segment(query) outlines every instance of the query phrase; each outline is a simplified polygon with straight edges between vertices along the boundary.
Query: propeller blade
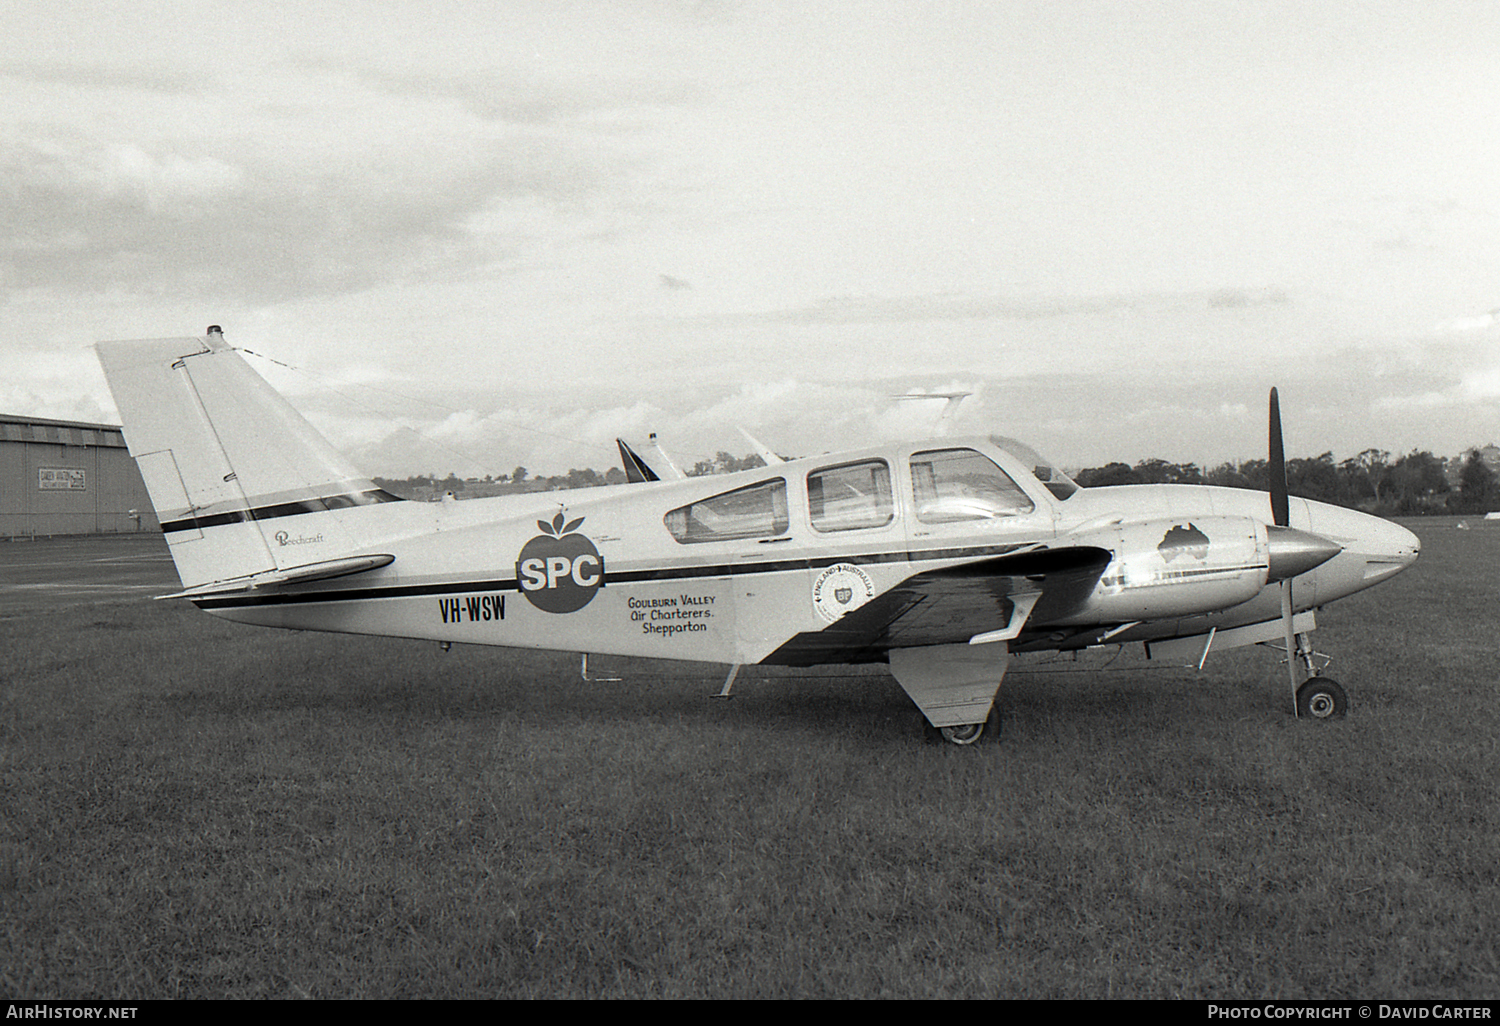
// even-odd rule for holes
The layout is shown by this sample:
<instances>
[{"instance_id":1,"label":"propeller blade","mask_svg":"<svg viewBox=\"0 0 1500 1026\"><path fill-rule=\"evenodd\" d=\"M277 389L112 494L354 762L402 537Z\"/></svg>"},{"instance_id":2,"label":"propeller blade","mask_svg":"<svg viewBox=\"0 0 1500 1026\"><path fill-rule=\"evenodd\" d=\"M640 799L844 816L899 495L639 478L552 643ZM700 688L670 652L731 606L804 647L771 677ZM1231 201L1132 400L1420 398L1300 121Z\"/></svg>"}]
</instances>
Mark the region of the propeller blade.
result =
<instances>
[{"instance_id":1,"label":"propeller blade","mask_svg":"<svg viewBox=\"0 0 1500 1026\"><path fill-rule=\"evenodd\" d=\"M1269 418L1269 451L1268 464L1270 499L1274 525L1283 527L1289 526L1289 501L1278 393L1274 386L1270 393Z\"/></svg>"},{"instance_id":2,"label":"propeller blade","mask_svg":"<svg viewBox=\"0 0 1500 1026\"><path fill-rule=\"evenodd\" d=\"M1292 692L1294 716L1297 716L1297 691L1299 686L1298 671L1296 663L1297 649L1294 626L1294 612L1292 588L1292 580L1288 578L1280 581L1281 606L1287 657L1288 674Z\"/></svg>"},{"instance_id":3,"label":"propeller blade","mask_svg":"<svg viewBox=\"0 0 1500 1026\"><path fill-rule=\"evenodd\" d=\"M1274 526L1289 528L1289 499L1278 391L1272 387L1269 401L1268 466L1270 501ZM1297 653L1294 622L1294 606L1291 574L1280 580L1281 609L1286 647L1288 673L1292 691L1294 716L1297 709L1296 694L1299 685L1296 661Z\"/></svg>"}]
</instances>

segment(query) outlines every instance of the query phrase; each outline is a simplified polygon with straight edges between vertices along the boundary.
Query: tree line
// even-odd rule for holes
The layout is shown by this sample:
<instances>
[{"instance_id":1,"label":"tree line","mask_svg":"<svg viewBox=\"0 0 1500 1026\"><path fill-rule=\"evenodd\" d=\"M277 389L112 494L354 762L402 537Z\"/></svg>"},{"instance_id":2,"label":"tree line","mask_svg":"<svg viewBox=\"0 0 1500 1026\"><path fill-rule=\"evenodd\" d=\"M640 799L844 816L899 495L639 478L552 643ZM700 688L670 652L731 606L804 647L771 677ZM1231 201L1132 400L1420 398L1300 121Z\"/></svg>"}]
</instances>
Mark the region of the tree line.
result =
<instances>
[{"instance_id":1,"label":"tree line","mask_svg":"<svg viewBox=\"0 0 1500 1026\"><path fill-rule=\"evenodd\" d=\"M475 498L508 494L564 490L624 484L627 478L622 468L615 466L602 473L590 468L568 470L567 474L535 477L523 466L518 466L508 475L461 478L451 472L443 477L436 475L416 475L402 479L377 477L372 480L379 487L403 498L424 501L437 499L450 492L457 498ZM737 458L727 451L720 451L713 460L701 459L683 473L690 477L727 473L764 466L766 462L756 453Z\"/></svg>"},{"instance_id":2,"label":"tree line","mask_svg":"<svg viewBox=\"0 0 1500 1026\"><path fill-rule=\"evenodd\" d=\"M1286 460L1289 494L1384 515L1439 514L1478 514L1500 509L1500 480L1475 449L1453 460L1416 450L1394 459L1388 451L1369 449L1340 462L1328 451L1317 457ZM619 466L602 473L591 469L571 469L567 474L532 478L526 467L518 466L508 475L462 478L456 476L418 475L403 479L374 478L376 485L407 499L430 500L449 492L460 498L626 484L626 475ZM1130 465L1118 461L1082 470L1072 476L1084 487L1155 483L1206 484L1266 491L1270 483L1267 459L1223 463L1205 471L1194 463L1180 464L1152 458ZM712 460L701 459L683 473L690 477L734 472L765 465L759 454L737 457L722 450Z\"/></svg>"},{"instance_id":3,"label":"tree line","mask_svg":"<svg viewBox=\"0 0 1500 1026\"><path fill-rule=\"evenodd\" d=\"M1500 480L1475 449L1452 461L1418 449L1393 459L1388 451L1368 449L1353 457L1337 462L1330 451L1314 458L1298 458L1286 460L1288 491L1292 495L1380 514L1475 514L1500 509ZM1152 458L1131 466L1118 462L1080 471L1074 478L1085 487L1124 484L1167 483L1204 484L1260 490L1269 490L1269 463L1265 459L1223 463L1205 472L1195 464L1177 464Z\"/></svg>"}]
</instances>

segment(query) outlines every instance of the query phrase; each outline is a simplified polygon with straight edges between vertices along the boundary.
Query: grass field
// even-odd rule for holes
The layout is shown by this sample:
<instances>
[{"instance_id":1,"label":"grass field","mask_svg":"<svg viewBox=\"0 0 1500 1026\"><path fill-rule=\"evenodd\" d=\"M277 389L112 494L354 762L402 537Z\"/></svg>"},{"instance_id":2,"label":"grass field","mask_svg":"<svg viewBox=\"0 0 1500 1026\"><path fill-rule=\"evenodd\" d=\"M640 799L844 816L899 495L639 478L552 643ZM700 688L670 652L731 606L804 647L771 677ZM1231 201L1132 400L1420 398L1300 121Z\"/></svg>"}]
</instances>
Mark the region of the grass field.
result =
<instances>
[{"instance_id":1,"label":"grass field","mask_svg":"<svg viewBox=\"0 0 1500 1026\"><path fill-rule=\"evenodd\" d=\"M1328 608L1314 640L1352 696L1344 722L1295 722L1276 654L1259 648L1222 654L1202 672L1079 673L1070 664L1022 665L1001 690L1005 740L968 749L923 743L918 713L878 669L806 674L746 668L730 702L712 700L722 669L600 658L590 670L626 677L625 683L582 682L576 657L271 631L218 622L185 604L53 589L12 590L21 558L48 562L47 543L0 547L0 639L0 992L9 997L882 997L1500 997L1500 803L1496 803L1499 524L1410 521L1423 540L1423 560L1396 580Z\"/></svg>"}]
</instances>

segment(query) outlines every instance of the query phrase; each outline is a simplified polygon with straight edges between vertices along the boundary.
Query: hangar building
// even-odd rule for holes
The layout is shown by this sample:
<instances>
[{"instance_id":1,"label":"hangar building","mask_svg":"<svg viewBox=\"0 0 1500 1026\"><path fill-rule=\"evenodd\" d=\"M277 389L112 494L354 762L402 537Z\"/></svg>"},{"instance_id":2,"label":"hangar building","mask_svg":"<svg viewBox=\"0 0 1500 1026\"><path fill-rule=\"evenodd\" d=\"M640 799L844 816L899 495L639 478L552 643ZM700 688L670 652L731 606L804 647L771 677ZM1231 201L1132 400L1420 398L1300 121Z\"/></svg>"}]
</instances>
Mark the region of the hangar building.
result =
<instances>
[{"instance_id":1,"label":"hangar building","mask_svg":"<svg viewBox=\"0 0 1500 1026\"><path fill-rule=\"evenodd\" d=\"M0 539L60 535L149 532L159 530L150 499L118 426L55 420L0 414Z\"/></svg>"}]
</instances>

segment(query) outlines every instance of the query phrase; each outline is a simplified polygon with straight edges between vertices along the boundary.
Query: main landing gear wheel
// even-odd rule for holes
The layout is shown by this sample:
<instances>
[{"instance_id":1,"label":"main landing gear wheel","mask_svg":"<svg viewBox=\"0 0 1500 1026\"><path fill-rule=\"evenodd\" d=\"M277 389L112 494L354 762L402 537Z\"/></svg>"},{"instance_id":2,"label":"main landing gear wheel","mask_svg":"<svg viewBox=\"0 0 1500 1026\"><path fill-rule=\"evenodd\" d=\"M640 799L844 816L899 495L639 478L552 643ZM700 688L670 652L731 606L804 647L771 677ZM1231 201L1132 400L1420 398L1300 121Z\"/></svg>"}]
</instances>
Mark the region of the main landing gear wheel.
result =
<instances>
[{"instance_id":1,"label":"main landing gear wheel","mask_svg":"<svg viewBox=\"0 0 1500 1026\"><path fill-rule=\"evenodd\" d=\"M1348 701L1345 691L1336 681L1320 676L1310 678L1298 688L1296 694L1297 712L1298 718L1325 719L1336 719L1345 717L1348 709Z\"/></svg>"},{"instance_id":2,"label":"main landing gear wheel","mask_svg":"<svg viewBox=\"0 0 1500 1026\"><path fill-rule=\"evenodd\" d=\"M935 729L928 725L929 737L934 735L949 743L964 746L972 746L984 738L1000 739L1002 719L999 709L994 707L985 721L978 723L956 725Z\"/></svg>"},{"instance_id":3,"label":"main landing gear wheel","mask_svg":"<svg viewBox=\"0 0 1500 1026\"><path fill-rule=\"evenodd\" d=\"M959 745L971 745L975 743L982 737L985 725L981 723L942 727L939 732L946 741Z\"/></svg>"}]
</instances>

